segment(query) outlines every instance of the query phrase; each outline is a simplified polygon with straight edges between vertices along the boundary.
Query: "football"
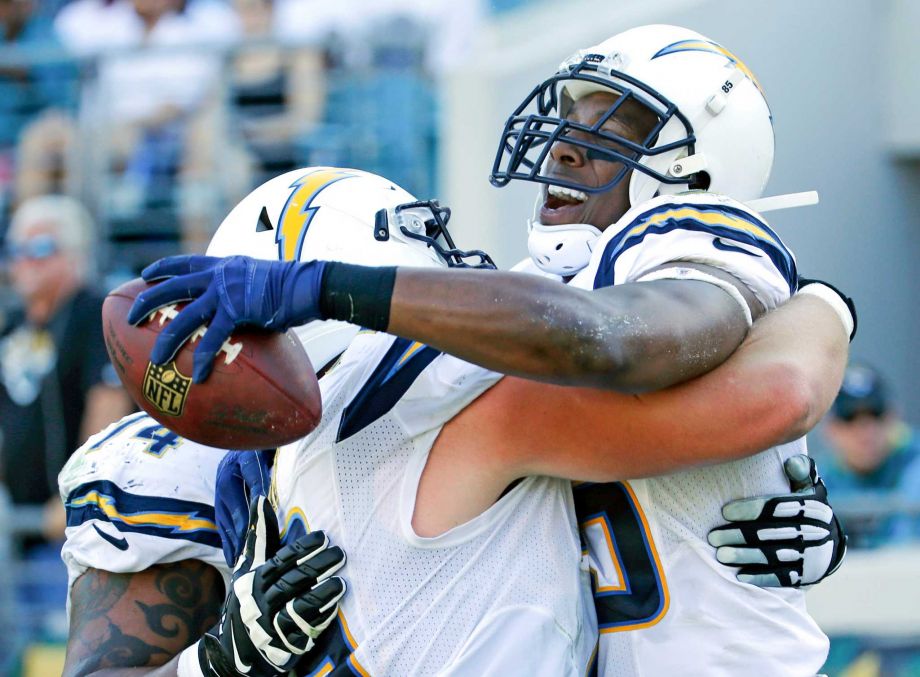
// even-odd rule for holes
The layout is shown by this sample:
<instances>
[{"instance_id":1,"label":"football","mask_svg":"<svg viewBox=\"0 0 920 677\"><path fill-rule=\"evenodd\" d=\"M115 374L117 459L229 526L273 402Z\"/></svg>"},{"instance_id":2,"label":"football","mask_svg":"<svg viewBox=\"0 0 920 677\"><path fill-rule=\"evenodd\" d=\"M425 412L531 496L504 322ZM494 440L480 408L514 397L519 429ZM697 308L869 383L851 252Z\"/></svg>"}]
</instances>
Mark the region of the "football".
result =
<instances>
[{"instance_id":1,"label":"football","mask_svg":"<svg viewBox=\"0 0 920 677\"><path fill-rule=\"evenodd\" d=\"M295 441L312 431L320 420L322 405L316 374L302 346L291 332L281 334L259 330L238 330L224 343L215 360L213 371L203 384L192 383L193 351L204 331L203 327L183 346L172 361L160 366L149 362L150 353L161 329L181 310L183 304L162 307L137 326L127 323L128 312L136 297L151 285L138 278L115 289L105 299L102 312L103 331L108 354L123 384L138 406L175 433L199 443L223 449L270 449Z\"/></svg>"}]
</instances>

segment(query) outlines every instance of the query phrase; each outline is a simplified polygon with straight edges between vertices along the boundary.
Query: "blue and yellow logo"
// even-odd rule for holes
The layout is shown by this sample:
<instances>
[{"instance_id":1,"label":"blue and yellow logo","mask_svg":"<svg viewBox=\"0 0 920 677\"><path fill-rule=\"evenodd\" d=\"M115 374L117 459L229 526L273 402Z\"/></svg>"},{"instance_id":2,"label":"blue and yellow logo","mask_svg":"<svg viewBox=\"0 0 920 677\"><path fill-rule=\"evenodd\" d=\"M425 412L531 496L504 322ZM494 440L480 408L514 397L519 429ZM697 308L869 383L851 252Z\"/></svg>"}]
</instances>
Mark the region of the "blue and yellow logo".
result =
<instances>
[{"instance_id":1,"label":"blue and yellow logo","mask_svg":"<svg viewBox=\"0 0 920 677\"><path fill-rule=\"evenodd\" d=\"M322 169L307 174L296 180L290 187L292 191L281 213L276 234L279 259L285 261L296 261L300 259L305 236L311 222L320 207L312 207L312 202L324 189L341 180L358 176L357 174L343 170Z\"/></svg>"},{"instance_id":2,"label":"blue and yellow logo","mask_svg":"<svg viewBox=\"0 0 920 677\"><path fill-rule=\"evenodd\" d=\"M761 94L765 96L762 88L758 81L750 69L735 55L720 45L710 41L693 39L679 41L671 44L658 51L652 58L653 60L664 55L690 51L697 51L718 54L725 57L743 73L757 87Z\"/></svg>"}]
</instances>

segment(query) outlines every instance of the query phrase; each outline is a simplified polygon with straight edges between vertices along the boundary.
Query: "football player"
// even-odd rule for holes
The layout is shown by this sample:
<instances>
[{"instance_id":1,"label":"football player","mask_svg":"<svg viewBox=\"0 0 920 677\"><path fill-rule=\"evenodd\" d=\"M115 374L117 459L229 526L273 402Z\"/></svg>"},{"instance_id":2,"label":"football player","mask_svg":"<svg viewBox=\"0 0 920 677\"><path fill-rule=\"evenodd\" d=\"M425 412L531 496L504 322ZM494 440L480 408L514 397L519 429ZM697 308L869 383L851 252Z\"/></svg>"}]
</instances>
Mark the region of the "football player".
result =
<instances>
[{"instance_id":1,"label":"football player","mask_svg":"<svg viewBox=\"0 0 920 677\"><path fill-rule=\"evenodd\" d=\"M778 341L757 340L727 365L743 365L742 372L716 371L712 378L728 378L721 388L702 378L676 399L648 400L506 379L441 429L441 425L500 377L408 341L372 334L357 337L337 368L324 378L325 421L301 449L288 449L278 461L276 487L288 535L319 524L352 551L353 605L343 616L352 618L353 628L331 635L342 638L316 666L350 664L382 673L434 669L496 670L514 664L553 674L577 669L576 632L564 640L552 632L539 632L535 619L552 620L550 627L575 628L571 614L552 594L572 575L558 541L533 552L557 551L552 565L521 556L521 566L535 568L558 585L544 587L543 612L506 614L509 597L523 592L505 583L528 578L523 571L508 571L499 591L494 576L475 576L476 591L460 586L449 566L434 567L438 575L423 576L410 594L393 587L394 561L401 576L438 562L478 562L488 570L490 560L469 553L491 553L480 540L493 531L510 534L493 556L501 559L532 530L521 528L539 514L558 527L567 523L560 502L532 500L542 492L558 496L560 485L530 477L499 499L499 495L519 478L539 472L595 479L641 475L699 462L737 457L804 432L833 398L836 385L823 377L843 363L845 338L826 302L802 299L775 316L804 311L815 318L826 312L815 342L816 352L792 348L796 359L770 361L795 344L768 318L757 326ZM421 233L441 226L434 209L427 225L402 218L396 208L365 216L378 236L400 234L406 243L431 239ZM418 628L446 628L444 596L431 599L434 591L455 590L471 611L433 641ZM683 429L675 445L655 438L646 454L629 455L646 447L632 436L649 426L665 433ZM771 387L804 386L803 399L788 408L777 408ZM497 635L500 629L543 640L544 653ZM564 417L580 417L597 437L572 435ZM356 187L357 175L323 189L327 198ZM418 626L395 623L397 608L414 607ZM275 214L292 196L289 189L281 198L262 198ZM509 432L508 416L513 413L528 429L517 436ZM324 216L319 202L294 202L298 208L309 206L315 220ZM706 417L687 417L695 403L709 411ZM482 623L492 610L504 623ZM628 515L640 514L627 502L619 506ZM191 266L210 262L199 258L182 260ZM597 523L603 537L608 517ZM833 549L826 528L821 539ZM427 449L442 430L429 458ZM784 380L808 373L814 378ZM799 495L794 504L811 503ZM577 595L563 594L569 605ZM744 433L738 421L748 421ZM462 433L473 429L477 438Z\"/></svg>"},{"instance_id":2,"label":"football player","mask_svg":"<svg viewBox=\"0 0 920 677\"><path fill-rule=\"evenodd\" d=\"M146 270L147 278L181 276L157 286L135 304L134 320L166 302L198 296L161 336L152 358L162 363L202 321L211 327L197 350L196 379L206 378L213 352L238 323L281 329L315 318L339 319L411 339L497 371L558 383L633 392L663 387L706 372L735 350L754 318L785 301L798 285L794 258L761 216L744 203L759 198L772 166L773 136L771 113L755 76L735 55L699 34L672 26L647 26L628 31L574 56L531 94L507 123L492 178L499 184L518 178L544 184L529 242L534 265L568 283L498 272L405 270L356 267L320 261L303 264L262 264L244 259L172 259ZM625 484L591 485L579 493L580 517L602 516L608 531L592 539L604 671L612 674L712 671L810 674L822 665L828 641L805 612L803 594L743 586L709 558L705 542L726 500L783 489L783 461L805 449L801 439L733 463ZM598 466L594 457L587 463L553 471L565 476L588 477ZM808 389L773 399L775 408L802 405ZM801 561L793 539L775 551L776 557ZM830 366L817 390L839 383L840 363ZM687 452L697 463L726 460L703 449ZM807 582L806 571L793 568L790 583ZM846 323L848 314L840 299L828 297ZM649 473L641 462L622 478ZM628 525L609 516L634 514ZM682 650L659 651L666 640ZM804 292L825 294L827 288L810 286ZM446 475L464 476L447 463ZM489 396L511 386L499 384Z\"/></svg>"},{"instance_id":3,"label":"football player","mask_svg":"<svg viewBox=\"0 0 920 677\"><path fill-rule=\"evenodd\" d=\"M69 572L70 628L65 675L84 675L108 668L164 665L215 625L234 564L252 570L278 549L277 532L268 557L254 558L251 554L238 564L249 515L249 501L245 500L240 534L231 534L238 546L228 568L222 549L224 543L215 514L215 492L219 513L233 477L225 475L223 485L215 485L215 474L226 452L183 439L144 413L129 415L89 439L71 458L59 476L59 487L67 514L67 539L61 553ZM373 238L372 229L322 200L312 204L323 207L323 218L311 224L309 236L286 248L283 235L300 216L303 196L318 192L347 175L339 170L319 171L304 170L270 181L272 191L293 198L271 213L278 230L264 211L263 192L256 191L241 202L222 223L207 249L215 257L241 252L272 259L325 257L365 264L385 262L408 266L434 266L438 256ZM333 575L344 561L340 548L330 547L320 531L311 533L308 541L298 540L289 547L308 550L311 559L282 559L271 568L271 580L299 574L305 578L303 584L275 594L275 604L297 603L302 616L311 617L316 634L334 617L345 584ZM313 322L295 330L319 374L346 346L359 329L343 322ZM376 191L351 191L341 204L361 204L372 213L395 198L389 182L375 184ZM267 488L267 468L254 462L234 467L255 486L261 478ZM265 505L253 506L262 533L271 535L274 515ZM303 585L316 584L319 577L327 581L307 596ZM293 633L294 641L308 645L314 638ZM401 190L397 197L412 201Z\"/></svg>"}]
</instances>

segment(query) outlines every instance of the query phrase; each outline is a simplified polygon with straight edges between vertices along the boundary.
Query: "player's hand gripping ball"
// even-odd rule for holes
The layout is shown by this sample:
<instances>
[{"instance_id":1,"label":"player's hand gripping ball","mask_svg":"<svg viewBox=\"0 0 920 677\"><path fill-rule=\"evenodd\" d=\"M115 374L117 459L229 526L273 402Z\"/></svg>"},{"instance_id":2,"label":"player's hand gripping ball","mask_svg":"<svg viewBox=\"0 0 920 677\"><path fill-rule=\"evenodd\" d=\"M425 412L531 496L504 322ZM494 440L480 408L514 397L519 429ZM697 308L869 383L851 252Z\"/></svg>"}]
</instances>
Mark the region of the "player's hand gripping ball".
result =
<instances>
[{"instance_id":1,"label":"player's hand gripping ball","mask_svg":"<svg viewBox=\"0 0 920 677\"><path fill-rule=\"evenodd\" d=\"M221 344L209 379L202 383L193 383L193 349L204 333L204 326L190 338L168 362L158 366L150 362L151 351L159 334L183 305L171 305L158 309L136 326L129 323L128 312L138 294L153 286L137 278L112 291L104 302L102 316L104 337L110 358L125 388L140 407L162 424L183 437L210 446L226 449L255 449L274 448L301 438L313 430L321 418L321 397L315 372L303 348L293 334L240 329Z\"/></svg>"}]
</instances>

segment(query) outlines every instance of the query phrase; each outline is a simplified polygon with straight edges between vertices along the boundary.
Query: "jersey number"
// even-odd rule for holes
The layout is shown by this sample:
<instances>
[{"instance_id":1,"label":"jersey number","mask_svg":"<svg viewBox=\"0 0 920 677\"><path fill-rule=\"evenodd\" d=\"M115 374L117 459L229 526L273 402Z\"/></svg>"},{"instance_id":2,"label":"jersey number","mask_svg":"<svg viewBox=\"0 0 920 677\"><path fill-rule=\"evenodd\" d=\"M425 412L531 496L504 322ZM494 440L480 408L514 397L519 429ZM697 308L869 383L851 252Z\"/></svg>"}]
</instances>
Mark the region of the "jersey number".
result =
<instances>
[{"instance_id":1,"label":"jersey number","mask_svg":"<svg viewBox=\"0 0 920 677\"><path fill-rule=\"evenodd\" d=\"M580 524L584 546L590 556L596 610L600 633L637 629L655 624L666 614L668 606L668 592L655 547L644 515L630 486L626 483L615 482L604 484L579 484L574 487L575 505Z\"/></svg>"},{"instance_id":2,"label":"jersey number","mask_svg":"<svg viewBox=\"0 0 920 677\"><path fill-rule=\"evenodd\" d=\"M133 438L147 440L148 444L144 452L159 458L167 451L176 447L181 443L181 439L178 435L167 428L158 424L146 414L141 411L125 418L105 435L88 448L90 452L100 449L105 443L119 435L128 434ZM135 426L148 423L153 423L153 425L145 425L141 429Z\"/></svg>"},{"instance_id":3,"label":"jersey number","mask_svg":"<svg viewBox=\"0 0 920 677\"><path fill-rule=\"evenodd\" d=\"M150 442L144 452L160 458L165 452L176 447L180 442L180 438L177 434L162 426L155 425L142 428L134 433L135 438L145 439Z\"/></svg>"}]
</instances>

